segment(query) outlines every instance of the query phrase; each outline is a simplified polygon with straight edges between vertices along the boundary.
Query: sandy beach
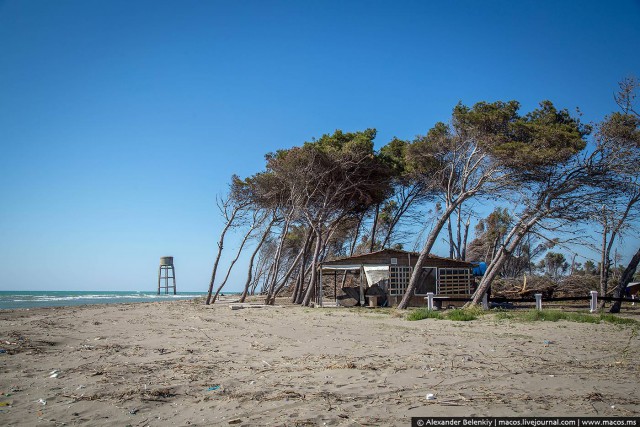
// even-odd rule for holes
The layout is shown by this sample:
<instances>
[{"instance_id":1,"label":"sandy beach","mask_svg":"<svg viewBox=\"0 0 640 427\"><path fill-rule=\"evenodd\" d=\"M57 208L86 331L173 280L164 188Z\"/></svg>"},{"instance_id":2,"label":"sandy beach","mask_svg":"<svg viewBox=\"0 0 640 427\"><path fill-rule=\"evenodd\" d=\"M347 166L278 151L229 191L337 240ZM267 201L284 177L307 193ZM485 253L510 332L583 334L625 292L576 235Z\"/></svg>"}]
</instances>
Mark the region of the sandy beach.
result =
<instances>
[{"instance_id":1,"label":"sandy beach","mask_svg":"<svg viewBox=\"0 0 640 427\"><path fill-rule=\"evenodd\" d=\"M131 426L280 425L409 426L411 416L511 416L515 415L602 416L640 416L640 340L637 326L575 323L565 321L528 323L484 317L468 323L432 319L410 322L382 310L313 308L285 306L231 310L227 303L208 307L189 301L159 303L121 304L6 311L0 312L0 360L2 371L0 378L0 425L96 425Z\"/></svg>"}]
</instances>

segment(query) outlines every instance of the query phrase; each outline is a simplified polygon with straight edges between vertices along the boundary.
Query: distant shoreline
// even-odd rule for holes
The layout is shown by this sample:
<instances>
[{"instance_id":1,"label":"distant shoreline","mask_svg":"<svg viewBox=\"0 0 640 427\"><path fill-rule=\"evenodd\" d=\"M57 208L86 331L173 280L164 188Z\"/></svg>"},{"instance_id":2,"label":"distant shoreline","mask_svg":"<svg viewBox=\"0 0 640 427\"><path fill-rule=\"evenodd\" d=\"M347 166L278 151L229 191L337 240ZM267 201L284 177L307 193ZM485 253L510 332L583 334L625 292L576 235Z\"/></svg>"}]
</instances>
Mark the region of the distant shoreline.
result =
<instances>
[{"instance_id":1,"label":"distant shoreline","mask_svg":"<svg viewBox=\"0 0 640 427\"><path fill-rule=\"evenodd\" d=\"M206 292L179 292L175 295L171 294L159 294L155 292L101 291L29 291L19 290L17 291L0 291L0 310L25 309L72 306L136 303L191 300L206 297ZM226 295L239 295L239 293L226 293Z\"/></svg>"}]
</instances>

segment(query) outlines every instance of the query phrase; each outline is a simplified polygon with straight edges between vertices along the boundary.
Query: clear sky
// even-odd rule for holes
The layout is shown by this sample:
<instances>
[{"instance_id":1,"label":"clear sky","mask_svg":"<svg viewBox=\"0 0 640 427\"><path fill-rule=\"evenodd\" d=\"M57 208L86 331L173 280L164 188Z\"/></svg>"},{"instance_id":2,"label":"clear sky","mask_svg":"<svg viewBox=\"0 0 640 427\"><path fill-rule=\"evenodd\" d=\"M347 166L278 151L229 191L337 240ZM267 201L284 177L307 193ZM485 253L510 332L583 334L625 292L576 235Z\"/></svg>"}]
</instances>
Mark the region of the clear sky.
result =
<instances>
[{"instance_id":1,"label":"clear sky","mask_svg":"<svg viewBox=\"0 0 640 427\"><path fill-rule=\"evenodd\" d=\"M0 290L154 290L160 255L174 255L179 291L206 291L221 225L214 199L225 191L232 173L247 176L264 169L264 153L296 145L337 129L348 131L377 127L379 147L395 136L407 139L426 132L436 121L447 120L455 103L517 99L527 112L544 98L569 109L580 108L586 121L597 121L615 108L612 95L623 76L640 75L640 1L562 1L230 1L0 0ZM246 273L241 264L228 290L238 290ZM640 239L630 237L621 252L630 257Z\"/></svg>"}]
</instances>

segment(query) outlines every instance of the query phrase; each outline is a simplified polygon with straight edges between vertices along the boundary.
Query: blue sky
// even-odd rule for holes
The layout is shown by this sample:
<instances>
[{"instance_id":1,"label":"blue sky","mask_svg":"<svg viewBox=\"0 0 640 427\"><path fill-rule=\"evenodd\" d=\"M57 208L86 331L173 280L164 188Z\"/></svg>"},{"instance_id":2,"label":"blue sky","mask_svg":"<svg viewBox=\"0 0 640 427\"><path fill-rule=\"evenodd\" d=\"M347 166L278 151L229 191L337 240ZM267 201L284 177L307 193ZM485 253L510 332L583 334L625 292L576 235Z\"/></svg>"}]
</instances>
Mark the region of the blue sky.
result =
<instances>
[{"instance_id":1,"label":"blue sky","mask_svg":"<svg viewBox=\"0 0 640 427\"><path fill-rule=\"evenodd\" d=\"M338 129L353 131L375 126L380 147L394 136L407 139L426 132L436 121L447 119L455 103L517 99L526 112L544 98L569 109L580 108L586 121L597 121L615 108L612 96L618 81L631 74L640 75L640 1L530 1L518 2L414 1L85 1L0 1L0 258L2 262L0 290L147 290L155 288L159 256L174 255L179 291L206 291L221 225L214 199L224 193L233 172L245 177L264 168L264 154L279 148L287 148ZM638 247L639 238L627 238L620 252L627 257ZM240 265L228 290L237 290L243 281L244 265Z\"/></svg>"}]
</instances>

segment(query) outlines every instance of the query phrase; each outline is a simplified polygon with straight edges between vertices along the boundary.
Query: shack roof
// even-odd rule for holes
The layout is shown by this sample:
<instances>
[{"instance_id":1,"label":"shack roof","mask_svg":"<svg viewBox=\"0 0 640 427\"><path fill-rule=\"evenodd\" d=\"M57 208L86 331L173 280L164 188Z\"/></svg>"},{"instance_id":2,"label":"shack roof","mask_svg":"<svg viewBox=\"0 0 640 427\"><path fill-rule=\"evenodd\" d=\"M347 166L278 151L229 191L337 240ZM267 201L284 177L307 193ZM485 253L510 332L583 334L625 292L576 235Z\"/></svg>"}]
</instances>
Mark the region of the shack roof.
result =
<instances>
[{"instance_id":1,"label":"shack roof","mask_svg":"<svg viewBox=\"0 0 640 427\"><path fill-rule=\"evenodd\" d=\"M409 259L411 264L414 265L420 255L419 253L395 249L385 249L370 253L338 258L322 262L320 266L351 265L357 264L362 265L370 264L373 265L385 265L390 264L390 258L405 259ZM469 262L461 261L429 254L427 259L432 260L455 267L468 268L472 268L473 264Z\"/></svg>"},{"instance_id":2,"label":"shack roof","mask_svg":"<svg viewBox=\"0 0 640 427\"><path fill-rule=\"evenodd\" d=\"M638 290L640 290L640 282L631 282L625 287L631 291L629 292L634 292Z\"/></svg>"}]
</instances>

